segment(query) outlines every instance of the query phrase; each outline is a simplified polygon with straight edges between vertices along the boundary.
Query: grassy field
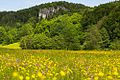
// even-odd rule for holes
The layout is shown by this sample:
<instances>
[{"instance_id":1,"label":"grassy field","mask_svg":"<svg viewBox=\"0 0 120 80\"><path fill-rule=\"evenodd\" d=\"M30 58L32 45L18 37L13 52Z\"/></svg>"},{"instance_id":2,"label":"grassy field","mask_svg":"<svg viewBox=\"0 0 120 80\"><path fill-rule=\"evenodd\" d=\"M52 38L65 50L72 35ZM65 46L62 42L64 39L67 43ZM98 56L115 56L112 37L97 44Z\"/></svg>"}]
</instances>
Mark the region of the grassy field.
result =
<instances>
[{"instance_id":1,"label":"grassy field","mask_svg":"<svg viewBox=\"0 0 120 80\"><path fill-rule=\"evenodd\" d=\"M120 51L66 51L58 50L60 51L54 50L20 50L4 49L0 49L0 80L120 80Z\"/></svg>"},{"instance_id":2,"label":"grassy field","mask_svg":"<svg viewBox=\"0 0 120 80\"><path fill-rule=\"evenodd\" d=\"M16 43L8 45L3 45L5 46L1 45L0 44L0 48L4 48L11 49L22 49L18 46L20 46L19 42L17 43Z\"/></svg>"}]
</instances>

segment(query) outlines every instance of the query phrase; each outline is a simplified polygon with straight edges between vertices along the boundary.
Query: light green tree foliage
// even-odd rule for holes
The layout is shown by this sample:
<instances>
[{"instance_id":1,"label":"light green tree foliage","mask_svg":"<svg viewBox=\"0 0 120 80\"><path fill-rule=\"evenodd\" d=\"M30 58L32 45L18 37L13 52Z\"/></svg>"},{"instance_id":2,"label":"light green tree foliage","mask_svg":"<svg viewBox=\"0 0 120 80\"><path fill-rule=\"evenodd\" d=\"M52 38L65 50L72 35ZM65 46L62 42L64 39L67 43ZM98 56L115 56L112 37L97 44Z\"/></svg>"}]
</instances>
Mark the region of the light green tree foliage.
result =
<instances>
[{"instance_id":1,"label":"light green tree foliage","mask_svg":"<svg viewBox=\"0 0 120 80\"><path fill-rule=\"evenodd\" d=\"M7 27L3 28L5 27L0 27L0 44L5 44L3 45L14 43L19 41L20 37L19 38L19 33L17 28L11 28Z\"/></svg>"},{"instance_id":2,"label":"light green tree foliage","mask_svg":"<svg viewBox=\"0 0 120 80\"><path fill-rule=\"evenodd\" d=\"M64 35L60 35L58 36L54 36L52 39L52 49L66 49L67 48L65 40L63 36Z\"/></svg>"},{"instance_id":3,"label":"light green tree foliage","mask_svg":"<svg viewBox=\"0 0 120 80\"><path fill-rule=\"evenodd\" d=\"M32 34L34 31L34 30L31 23L27 23L25 24L20 28L19 33L20 38L21 37Z\"/></svg>"},{"instance_id":4,"label":"light green tree foliage","mask_svg":"<svg viewBox=\"0 0 120 80\"><path fill-rule=\"evenodd\" d=\"M106 31L106 27L105 29L104 27L100 29L100 33L102 38L101 47L103 49L108 48L110 43L110 37L107 30Z\"/></svg>"},{"instance_id":5,"label":"light green tree foliage","mask_svg":"<svg viewBox=\"0 0 120 80\"><path fill-rule=\"evenodd\" d=\"M15 28L14 28L10 30L5 34L3 42L3 44L10 44L18 41L18 30Z\"/></svg>"},{"instance_id":6,"label":"light green tree foliage","mask_svg":"<svg viewBox=\"0 0 120 80\"><path fill-rule=\"evenodd\" d=\"M51 36L61 36L62 35L64 40L63 41L64 45L66 46L65 49L76 50L80 49L80 36L81 34L80 33L82 32L82 28L80 24L80 21L82 17L80 16L82 15L80 15L76 13L71 16L66 15L60 16L58 17L53 25L53 27L50 27L50 32Z\"/></svg>"},{"instance_id":7,"label":"light green tree foliage","mask_svg":"<svg viewBox=\"0 0 120 80\"><path fill-rule=\"evenodd\" d=\"M37 23L36 27L34 31L35 34L43 33L47 35L48 36L49 36L49 32L51 24L50 23L52 22L45 19L43 19L43 20L38 23ZM54 24L53 22L52 24Z\"/></svg>"},{"instance_id":8,"label":"light green tree foliage","mask_svg":"<svg viewBox=\"0 0 120 80\"><path fill-rule=\"evenodd\" d=\"M6 30L2 27L0 27L0 45L3 41L6 33Z\"/></svg>"},{"instance_id":9,"label":"light green tree foliage","mask_svg":"<svg viewBox=\"0 0 120 80\"><path fill-rule=\"evenodd\" d=\"M51 39L49 38L44 34L36 34L34 35L29 35L25 37L23 37L21 41L21 45L20 46L24 49L47 49L51 48Z\"/></svg>"},{"instance_id":10,"label":"light green tree foliage","mask_svg":"<svg viewBox=\"0 0 120 80\"><path fill-rule=\"evenodd\" d=\"M52 41L51 43L51 38L49 38L44 34L35 34L32 40L34 41L32 41L33 47L33 49L51 49L51 47Z\"/></svg>"},{"instance_id":11,"label":"light green tree foliage","mask_svg":"<svg viewBox=\"0 0 120 80\"><path fill-rule=\"evenodd\" d=\"M20 47L23 49L32 49L33 48L32 44L33 40L32 42L33 36L34 35L27 35L29 36L22 37L22 38L20 42Z\"/></svg>"},{"instance_id":12,"label":"light green tree foliage","mask_svg":"<svg viewBox=\"0 0 120 80\"><path fill-rule=\"evenodd\" d=\"M38 23L34 31L35 34L33 40L33 44L35 46L30 48L36 49L38 48L39 49L65 49L76 50L80 49L81 45L80 41L82 38L81 34L82 35L83 35L82 32L83 32L80 23L82 16L80 14L76 13L74 13L74 14L70 16L66 14L67 15L63 15L56 18L54 18L50 20L45 20L45 19ZM23 40L24 42L24 39Z\"/></svg>"},{"instance_id":13,"label":"light green tree foliage","mask_svg":"<svg viewBox=\"0 0 120 80\"><path fill-rule=\"evenodd\" d=\"M91 50L94 49L100 49L102 40L101 34L99 32L97 27L93 25L91 27L90 25L86 33L84 45L83 43L83 49Z\"/></svg>"}]
</instances>

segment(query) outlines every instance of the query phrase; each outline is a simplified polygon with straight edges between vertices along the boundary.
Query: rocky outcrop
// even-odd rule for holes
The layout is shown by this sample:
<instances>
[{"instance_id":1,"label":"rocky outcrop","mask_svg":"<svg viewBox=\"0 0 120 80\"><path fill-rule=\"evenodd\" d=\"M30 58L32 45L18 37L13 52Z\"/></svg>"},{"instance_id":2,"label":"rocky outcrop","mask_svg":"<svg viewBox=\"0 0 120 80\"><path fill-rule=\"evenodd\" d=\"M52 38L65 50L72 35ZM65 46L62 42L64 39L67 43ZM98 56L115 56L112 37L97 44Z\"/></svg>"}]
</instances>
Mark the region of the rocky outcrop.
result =
<instances>
[{"instance_id":1,"label":"rocky outcrop","mask_svg":"<svg viewBox=\"0 0 120 80\"><path fill-rule=\"evenodd\" d=\"M40 9L39 14L39 19L43 19L41 18L45 19L49 17L49 16L54 14L58 12L60 10L66 10L64 11L68 10L66 8L61 6L57 6L56 8L54 7L52 7Z\"/></svg>"}]
</instances>

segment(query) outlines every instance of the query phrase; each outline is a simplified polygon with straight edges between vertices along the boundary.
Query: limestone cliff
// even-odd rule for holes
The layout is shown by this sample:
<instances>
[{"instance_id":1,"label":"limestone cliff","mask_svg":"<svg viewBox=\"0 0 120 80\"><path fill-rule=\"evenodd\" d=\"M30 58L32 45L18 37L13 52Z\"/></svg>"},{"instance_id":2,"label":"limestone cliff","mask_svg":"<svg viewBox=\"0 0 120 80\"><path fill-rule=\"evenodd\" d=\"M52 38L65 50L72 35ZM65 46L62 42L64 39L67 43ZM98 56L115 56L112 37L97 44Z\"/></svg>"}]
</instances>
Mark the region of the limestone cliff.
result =
<instances>
[{"instance_id":1,"label":"limestone cliff","mask_svg":"<svg viewBox=\"0 0 120 80\"><path fill-rule=\"evenodd\" d=\"M59 10L63 10L66 11L67 9L66 8L61 6L56 6L58 7L52 7L40 9L39 14L39 19L43 19L41 18L45 19L49 17L49 16L54 14L58 12Z\"/></svg>"}]
</instances>

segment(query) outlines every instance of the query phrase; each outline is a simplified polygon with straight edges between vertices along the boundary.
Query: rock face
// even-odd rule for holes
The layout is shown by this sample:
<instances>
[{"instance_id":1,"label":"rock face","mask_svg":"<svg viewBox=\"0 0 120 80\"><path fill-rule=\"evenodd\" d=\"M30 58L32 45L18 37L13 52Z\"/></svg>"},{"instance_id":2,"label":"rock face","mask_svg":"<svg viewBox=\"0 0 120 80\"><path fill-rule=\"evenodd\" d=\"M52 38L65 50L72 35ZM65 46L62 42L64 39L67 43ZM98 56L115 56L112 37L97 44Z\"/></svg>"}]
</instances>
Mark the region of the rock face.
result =
<instances>
[{"instance_id":1,"label":"rock face","mask_svg":"<svg viewBox=\"0 0 120 80\"><path fill-rule=\"evenodd\" d=\"M52 7L40 9L39 14L39 19L45 19L49 17L49 16L55 14L57 11L62 10L66 10L64 11L68 10L66 8L61 6L57 6L56 8L54 7Z\"/></svg>"}]
</instances>

